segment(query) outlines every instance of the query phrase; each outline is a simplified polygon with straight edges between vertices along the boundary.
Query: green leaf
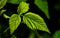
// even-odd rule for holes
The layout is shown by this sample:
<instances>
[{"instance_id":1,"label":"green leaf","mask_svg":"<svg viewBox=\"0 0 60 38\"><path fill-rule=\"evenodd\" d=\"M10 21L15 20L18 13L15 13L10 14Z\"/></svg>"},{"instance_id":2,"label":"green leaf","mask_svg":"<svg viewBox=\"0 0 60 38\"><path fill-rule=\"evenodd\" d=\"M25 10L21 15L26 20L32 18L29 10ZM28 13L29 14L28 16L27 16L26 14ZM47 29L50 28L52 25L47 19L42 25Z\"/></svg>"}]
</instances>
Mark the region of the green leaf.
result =
<instances>
[{"instance_id":1,"label":"green leaf","mask_svg":"<svg viewBox=\"0 0 60 38\"><path fill-rule=\"evenodd\" d=\"M8 3L17 4L20 2L17 0L8 0Z\"/></svg>"},{"instance_id":2,"label":"green leaf","mask_svg":"<svg viewBox=\"0 0 60 38\"><path fill-rule=\"evenodd\" d=\"M7 10L1 10L0 12L0 16L1 15Z\"/></svg>"},{"instance_id":3,"label":"green leaf","mask_svg":"<svg viewBox=\"0 0 60 38\"><path fill-rule=\"evenodd\" d=\"M18 7L17 13L18 12L20 14L22 14L28 11L29 9L29 4L25 2L21 2L19 6Z\"/></svg>"},{"instance_id":4,"label":"green leaf","mask_svg":"<svg viewBox=\"0 0 60 38\"><path fill-rule=\"evenodd\" d=\"M0 0L0 9L2 9L5 5L7 1L8 0Z\"/></svg>"},{"instance_id":5,"label":"green leaf","mask_svg":"<svg viewBox=\"0 0 60 38\"><path fill-rule=\"evenodd\" d=\"M48 9L48 5L47 0L35 0L35 4L44 12L48 19L50 18Z\"/></svg>"},{"instance_id":6,"label":"green leaf","mask_svg":"<svg viewBox=\"0 0 60 38\"><path fill-rule=\"evenodd\" d=\"M21 21L21 19L19 15L15 14L14 14L10 17L9 21L10 33L12 34L18 27Z\"/></svg>"},{"instance_id":7,"label":"green leaf","mask_svg":"<svg viewBox=\"0 0 60 38\"><path fill-rule=\"evenodd\" d=\"M27 2L26 1L28 0L8 0L8 3L17 4L18 4L23 1Z\"/></svg>"},{"instance_id":8,"label":"green leaf","mask_svg":"<svg viewBox=\"0 0 60 38\"><path fill-rule=\"evenodd\" d=\"M33 30L36 29L48 32L49 34L50 32L47 27L47 26L42 17L36 14L30 12L26 14L25 14L23 18L23 22L26 23L26 24L29 28Z\"/></svg>"},{"instance_id":9,"label":"green leaf","mask_svg":"<svg viewBox=\"0 0 60 38\"><path fill-rule=\"evenodd\" d=\"M11 18L5 14L3 14L4 18Z\"/></svg>"},{"instance_id":10,"label":"green leaf","mask_svg":"<svg viewBox=\"0 0 60 38\"><path fill-rule=\"evenodd\" d=\"M56 31L52 37L53 38L60 38L60 30Z\"/></svg>"}]
</instances>

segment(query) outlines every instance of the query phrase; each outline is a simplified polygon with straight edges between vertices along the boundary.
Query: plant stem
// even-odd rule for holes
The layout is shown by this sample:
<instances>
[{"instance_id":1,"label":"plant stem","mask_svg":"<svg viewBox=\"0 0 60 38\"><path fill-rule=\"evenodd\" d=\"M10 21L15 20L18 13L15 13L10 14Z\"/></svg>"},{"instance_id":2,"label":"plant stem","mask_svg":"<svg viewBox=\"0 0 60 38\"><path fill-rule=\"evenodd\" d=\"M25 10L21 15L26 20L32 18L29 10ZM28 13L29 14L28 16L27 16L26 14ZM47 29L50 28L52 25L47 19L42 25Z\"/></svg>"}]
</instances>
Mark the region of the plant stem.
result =
<instances>
[{"instance_id":1,"label":"plant stem","mask_svg":"<svg viewBox=\"0 0 60 38\"><path fill-rule=\"evenodd\" d=\"M7 29L3 31L3 33L8 32L6 31L10 28L8 27Z\"/></svg>"}]
</instances>

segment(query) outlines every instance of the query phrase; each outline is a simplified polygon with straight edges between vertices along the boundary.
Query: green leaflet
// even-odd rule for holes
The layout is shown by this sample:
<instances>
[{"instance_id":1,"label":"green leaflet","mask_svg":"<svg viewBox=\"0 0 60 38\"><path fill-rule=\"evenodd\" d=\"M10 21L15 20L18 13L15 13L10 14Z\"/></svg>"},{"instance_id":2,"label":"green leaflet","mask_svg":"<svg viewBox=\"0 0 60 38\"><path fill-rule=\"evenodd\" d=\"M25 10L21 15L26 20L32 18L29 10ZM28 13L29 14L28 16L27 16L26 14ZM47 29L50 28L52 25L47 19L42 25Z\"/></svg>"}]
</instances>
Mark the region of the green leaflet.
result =
<instances>
[{"instance_id":1,"label":"green leaflet","mask_svg":"<svg viewBox=\"0 0 60 38\"><path fill-rule=\"evenodd\" d=\"M11 18L5 14L2 15L6 18Z\"/></svg>"},{"instance_id":2,"label":"green leaflet","mask_svg":"<svg viewBox=\"0 0 60 38\"><path fill-rule=\"evenodd\" d=\"M49 34L50 32L47 27L46 23L44 22L43 18L36 14L32 13L28 13L24 15L23 18L23 22L26 23L26 24L29 28L33 30L36 29L48 32Z\"/></svg>"},{"instance_id":3,"label":"green leaflet","mask_svg":"<svg viewBox=\"0 0 60 38\"><path fill-rule=\"evenodd\" d=\"M0 16L1 15L7 10L1 10L0 12Z\"/></svg>"},{"instance_id":4,"label":"green leaflet","mask_svg":"<svg viewBox=\"0 0 60 38\"><path fill-rule=\"evenodd\" d=\"M28 11L29 9L29 4L25 2L21 2L19 6L18 7L17 13L18 12L20 14L22 14Z\"/></svg>"},{"instance_id":5,"label":"green leaflet","mask_svg":"<svg viewBox=\"0 0 60 38\"><path fill-rule=\"evenodd\" d=\"M53 38L60 38L60 30L56 31L52 37Z\"/></svg>"},{"instance_id":6,"label":"green leaflet","mask_svg":"<svg viewBox=\"0 0 60 38\"><path fill-rule=\"evenodd\" d=\"M23 1L28 1L26 0L8 0L8 3L17 4L18 4Z\"/></svg>"},{"instance_id":7,"label":"green leaflet","mask_svg":"<svg viewBox=\"0 0 60 38\"><path fill-rule=\"evenodd\" d=\"M47 0L35 0L35 4L44 12L48 19L49 18L50 18L48 10L48 5Z\"/></svg>"},{"instance_id":8,"label":"green leaflet","mask_svg":"<svg viewBox=\"0 0 60 38\"><path fill-rule=\"evenodd\" d=\"M20 2L17 0L8 0L8 3L17 4Z\"/></svg>"},{"instance_id":9,"label":"green leaflet","mask_svg":"<svg viewBox=\"0 0 60 38\"><path fill-rule=\"evenodd\" d=\"M14 14L10 17L9 22L10 32L11 34L16 30L19 25L21 21L21 19L19 15L15 14Z\"/></svg>"},{"instance_id":10,"label":"green leaflet","mask_svg":"<svg viewBox=\"0 0 60 38\"><path fill-rule=\"evenodd\" d=\"M7 1L8 0L0 0L0 9L2 9L5 5Z\"/></svg>"}]
</instances>

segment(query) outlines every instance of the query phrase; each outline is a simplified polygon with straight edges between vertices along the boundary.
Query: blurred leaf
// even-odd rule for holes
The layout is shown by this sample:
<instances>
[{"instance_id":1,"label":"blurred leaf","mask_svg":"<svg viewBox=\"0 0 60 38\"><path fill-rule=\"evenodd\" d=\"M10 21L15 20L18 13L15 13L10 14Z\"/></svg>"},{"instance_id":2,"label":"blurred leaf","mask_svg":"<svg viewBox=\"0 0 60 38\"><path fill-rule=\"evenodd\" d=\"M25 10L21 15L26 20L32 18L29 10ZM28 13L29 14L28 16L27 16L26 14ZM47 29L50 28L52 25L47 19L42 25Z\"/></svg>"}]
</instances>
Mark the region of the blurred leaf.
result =
<instances>
[{"instance_id":1,"label":"blurred leaf","mask_svg":"<svg viewBox=\"0 0 60 38\"><path fill-rule=\"evenodd\" d=\"M1 15L7 10L1 10L0 12L0 16Z\"/></svg>"},{"instance_id":2,"label":"blurred leaf","mask_svg":"<svg viewBox=\"0 0 60 38\"><path fill-rule=\"evenodd\" d=\"M14 14L10 17L9 21L10 31L11 35L18 27L21 21L21 19L19 15L15 14Z\"/></svg>"},{"instance_id":3,"label":"blurred leaf","mask_svg":"<svg viewBox=\"0 0 60 38\"><path fill-rule=\"evenodd\" d=\"M7 1L8 0L0 0L0 9L2 9L5 5Z\"/></svg>"},{"instance_id":4,"label":"blurred leaf","mask_svg":"<svg viewBox=\"0 0 60 38\"><path fill-rule=\"evenodd\" d=\"M51 38L50 35L51 34L45 33L47 32L39 34L37 31L31 31L30 36L29 34L29 38Z\"/></svg>"},{"instance_id":5,"label":"blurred leaf","mask_svg":"<svg viewBox=\"0 0 60 38\"><path fill-rule=\"evenodd\" d=\"M2 15L6 18L11 18L5 14Z\"/></svg>"},{"instance_id":6,"label":"blurred leaf","mask_svg":"<svg viewBox=\"0 0 60 38\"><path fill-rule=\"evenodd\" d=\"M43 38L50 38L50 35L47 33L45 33L41 36L43 36Z\"/></svg>"},{"instance_id":7,"label":"blurred leaf","mask_svg":"<svg viewBox=\"0 0 60 38\"><path fill-rule=\"evenodd\" d=\"M56 3L58 4L55 4L55 10L60 10L60 3Z\"/></svg>"},{"instance_id":8,"label":"blurred leaf","mask_svg":"<svg viewBox=\"0 0 60 38\"><path fill-rule=\"evenodd\" d=\"M8 3L17 4L20 2L17 0L8 0Z\"/></svg>"},{"instance_id":9,"label":"blurred leaf","mask_svg":"<svg viewBox=\"0 0 60 38\"><path fill-rule=\"evenodd\" d=\"M44 12L48 19L50 19L49 13L48 10L48 5L47 0L35 0L35 4Z\"/></svg>"},{"instance_id":10,"label":"blurred leaf","mask_svg":"<svg viewBox=\"0 0 60 38\"><path fill-rule=\"evenodd\" d=\"M40 37L37 38L51 38L49 34L48 33L44 33L41 35L40 33Z\"/></svg>"},{"instance_id":11,"label":"blurred leaf","mask_svg":"<svg viewBox=\"0 0 60 38\"><path fill-rule=\"evenodd\" d=\"M18 10L17 10L19 14L22 14L28 11L29 9L29 4L25 2L21 2L19 6L18 5Z\"/></svg>"},{"instance_id":12,"label":"blurred leaf","mask_svg":"<svg viewBox=\"0 0 60 38\"><path fill-rule=\"evenodd\" d=\"M59 5L55 5L55 10L60 10L60 3Z\"/></svg>"},{"instance_id":13,"label":"blurred leaf","mask_svg":"<svg viewBox=\"0 0 60 38\"><path fill-rule=\"evenodd\" d=\"M1 35L0 37L1 38Z\"/></svg>"},{"instance_id":14,"label":"blurred leaf","mask_svg":"<svg viewBox=\"0 0 60 38\"><path fill-rule=\"evenodd\" d=\"M29 38L35 38L35 36L34 32L31 32L29 36Z\"/></svg>"},{"instance_id":15,"label":"blurred leaf","mask_svg":"<svg viewBox=\"0 0 60 38\"><path fill-rule=\"evenodd\" d=\"M35 30L36 29L48 32L49 34L50 32L47 27L47 26L42 17L36 14L30 12L26 14L25 14L23 18L24 23L26 23L26 24L30 29Z\"/></svg>"},{"instance_id":16,"label":"blurred leaf","mask_svg":"<svg viewBox=\"0 0 60 38\"><path fill-rule=\"evenodd\" d=\"M60 38L60 30L56 31L52 37L53 38Z\"/></svg>"},{"instance_id":17,"label":"blurred leaf","mask_svg":"<svg viewBox=\"0 0 60 38\"><path fill-rule=\"evenodd\" d=\"M18 38L14 35L13 34L11 38Z\"/></svg>"},{"instance_id":18,"label":"blurred leaf","mask_svg":"<svg viewBox=\"0 0 60 38\"><path fill-rule=\"evenodd\" d=\"M18 4L23 1L28 1L26 0L8 0L8 3L17 4Z\"/></svg>"},{"instance_id":19,"label":"blurred leaf","mask_svg":"<svg viewBox=\"0 0 60 38\"><path fill-rule=\"evenodd\" d=\"M58 11L60 11L60 0L57 0L55 4L54 5L54 9Z\"/></svg>"}]
</instances>

